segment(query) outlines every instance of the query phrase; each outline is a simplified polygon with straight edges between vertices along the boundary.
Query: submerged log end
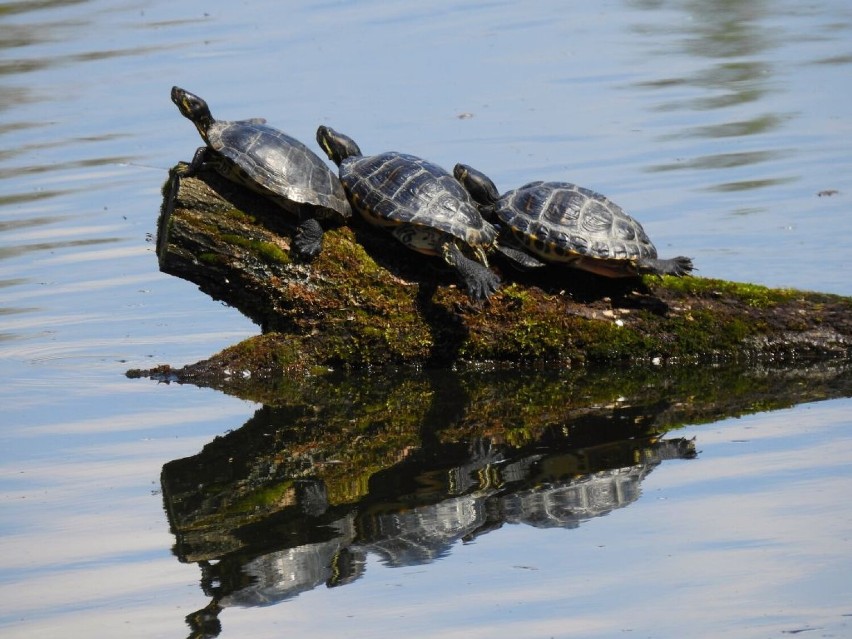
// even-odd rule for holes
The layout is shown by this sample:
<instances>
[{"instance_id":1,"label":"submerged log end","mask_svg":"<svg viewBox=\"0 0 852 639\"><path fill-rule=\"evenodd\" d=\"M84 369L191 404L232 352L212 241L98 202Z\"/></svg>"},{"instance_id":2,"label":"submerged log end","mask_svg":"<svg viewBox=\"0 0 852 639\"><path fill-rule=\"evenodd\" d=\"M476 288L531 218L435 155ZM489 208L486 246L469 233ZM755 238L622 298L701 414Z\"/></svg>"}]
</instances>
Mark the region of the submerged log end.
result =
<instances>
[{"instance_id":1,"label":"submerged log end","mask_svg":"<svg viewBox=\"0 0 852 639\"><path fill-rule=\"evenodd\" d=\"M691 361L754 358L846 357L852 354L852 298L693 277L647 277L625 280L609 280L562 267L549 267L525 274L496 263L505 284L487 303L473 304L440 260L412 253L389 236L360 224L328 230L321 255L308 264L290 257L290 244L295 227L290 218L263 199L212 174L176 180L176 166L165 186L158 235L158 254L161 270L197 284L203 292L234 307L260 325L263 333L227 349L209 360L169 373L194 381L216 377L275 377L283 373L340 367L355 368L401 364L421 366L529 364L547 366L568 366L590 363Z\"/></svg>"}]
</instances>

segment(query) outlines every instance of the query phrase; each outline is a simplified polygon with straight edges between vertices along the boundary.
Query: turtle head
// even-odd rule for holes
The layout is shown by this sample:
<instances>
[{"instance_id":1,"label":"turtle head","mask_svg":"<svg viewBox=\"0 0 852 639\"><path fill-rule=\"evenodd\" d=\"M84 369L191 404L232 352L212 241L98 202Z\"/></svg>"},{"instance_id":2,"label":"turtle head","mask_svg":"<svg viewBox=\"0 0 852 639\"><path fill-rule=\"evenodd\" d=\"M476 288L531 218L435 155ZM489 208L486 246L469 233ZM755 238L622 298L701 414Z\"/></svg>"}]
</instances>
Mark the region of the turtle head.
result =
<instances>
[{"instance_id":1,"label":"turtle head","mask_svg":"<svg viewBox=\"0 0 852 639\"><path fill-rule=\"evenodd\" d=\"M491 179L484 174L469 166L460 163L455 165L453 173L455 178L461 183L470 194L474 201L481 205L486 206L493 205L498 201L500 196L496 186Z\"/></svg>"},{"instance_id":2,"label":"turtle head","mask_svg":"<svg viewBox=\"0 0 852 639\"><path fill-rule=\"evenodd\" d=\"M181 88L174 86L171 91L171 99L183 115L195 124L202 136L206 139L206 134L207 128L212 124L213 119L207 104L203 99Z\"/></svg>"},{"instance_id":3,"label":"turtle head","mask_svg":"<svg viewBox=\"0 0 852 639\"><path fill-rule=\"evenodd\" d=\"M347 157L358 157L362 155L361 151L355 141L345 135L340 133L329 127L322 125L318 127L316 138L318 143L333 162L339 166Z\"/></svg>"}]
</instances>

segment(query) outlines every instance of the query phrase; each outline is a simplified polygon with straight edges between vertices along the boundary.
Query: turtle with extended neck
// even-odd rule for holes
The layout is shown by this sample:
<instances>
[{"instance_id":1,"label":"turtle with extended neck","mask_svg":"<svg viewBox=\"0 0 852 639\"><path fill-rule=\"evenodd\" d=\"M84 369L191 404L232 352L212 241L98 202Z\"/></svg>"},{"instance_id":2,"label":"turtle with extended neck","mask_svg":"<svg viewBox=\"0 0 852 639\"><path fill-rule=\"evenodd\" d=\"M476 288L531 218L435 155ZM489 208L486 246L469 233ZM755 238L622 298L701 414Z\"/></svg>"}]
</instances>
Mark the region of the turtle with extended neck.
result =
<instances>
[{"instance_id":1,"label":"turtle with extended neck","mask_svg":"<svg viewBox=\"0 0 852 639\"><path fill-rule=\"evenodd\" d=\"M500 280L487 266L486 252L493 246L498 230L484 220L467 191L444 169L419 157L397 152L388 152L365 157L352 139L326 126L319 126L316 140L339 169L340 180L352 206L371 225L388 229L396 239L409 248L420 253L439 256L456 271L473 301L486 299L497 290ZM469 251L476 259L471 259L463 253Z\"/></svg>"},{"instance_id":2,"label":"turtle with extended neck","mask_svg":"<svg viewBox=\"0 0 852 639\"><path fill-rule=\"evenodd\" d=\"M207 167L214 169L223 176L264 196L297 217L299 224L293 243L296 254L305 259L311 259L321 251L323 230L319 220L326 220L336 224L343 223L352 216L351 208L339 180L323 160L305 145L292 137L266 124L264 119L233 121L214 120L206 101L180 87L172 87L171 98L182 114L195 124L205 144L196 151L192 161L181 175L190 176Z\"/></svg>"}]
</instances>

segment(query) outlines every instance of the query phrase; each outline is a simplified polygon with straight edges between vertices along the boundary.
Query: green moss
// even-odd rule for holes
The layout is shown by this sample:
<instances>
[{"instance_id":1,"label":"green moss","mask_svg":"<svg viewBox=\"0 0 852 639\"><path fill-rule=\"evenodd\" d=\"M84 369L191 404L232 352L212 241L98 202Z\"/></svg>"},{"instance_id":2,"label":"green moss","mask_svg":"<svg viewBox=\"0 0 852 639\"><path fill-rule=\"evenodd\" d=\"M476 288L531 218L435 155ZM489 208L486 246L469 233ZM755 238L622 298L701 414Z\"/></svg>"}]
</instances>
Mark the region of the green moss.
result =
<instances>
[{"instance_id":1,"label":"green moss","mask_svg":"<svg viewBox=\"0 0 852 639\"><path fill-rule=\"evenodd\" d=\"M513 283L513 284L504 287L501 292L509 308L523 308L524 305L528 305L534 303L531 297L530 290Z\"/></svg>"},{"instance_id":2,"label":"green moss","mask_svg":"<svg viewBox=\"0 0 852 639\"><path fill-rule=\"evenodd\" d=\"M546 357L547 353L556 352L565 345L565 334L547 321L540 318L524 318L517 323L511 332L512 340L514 344L513 350L517 350L523 358L534 359Z\"/></svg>"},{"instance_id":3,"label":"green moss","mask_svg":"<svg viewBox=\"0 0 852 639\"><path fill-rule=\"evenodd\" d=\"M289 255L274 243L260 240L253 240L242 236L230 234L222 234L221 239L225 242L234 244L250 250L257 255L269 263L280 264L289 264L290 260Z\"/></svg>"},{"instance_id":4,"label":"green moss","mask_svg":"<svg viewBox=\"0 0 852 639\"><path fill-rule=\"evenodd\" d=\"M733 353L742 348L743 340L756 332L756 327L744 318L723 316L719 313L705 310L696 310L667 319L667 329L677 338L669 347L669 354L684 357L697 357L720 353Z\"/></svg>"},{"instance_id":5,"label":"green moss","mask_svg":"<svg viewBox=\"0 0 852 639\"><path fill-rule=\"evenodd\" d=\"M792 289L770 288L759 285L696 277L646 276L645 280L646 284L653 288L655 283L669 290L678 292L690 296L707 296L719 298L733 298L749 306L757 308L769 308L801 297L802 292Z\"/></svg>"},{"instance_id":6,"label":"green moss","mask_svg":"<svg viewBox=\"0 0 852 639\"><path fill-rule=\"evenodd\" d=\"M232 208L224 212L224 214L233 219L238 220L247 224L253 224L257 222L255 217L236 208Z\"/></svg>"},{"instance_id":7,"label":"green moss","mask_svg":"<svg viewBox=\"0 0 852 639\"><path fill-rule=\"evenodd\" d=\"M283 339L278 333L269 333L244 340L224 350L220 355L223 365L231 371L251 371L262 376L278 377L290 368L302 368L304 363L308 360L308 354L300 339Z\"/></svg>"},{"instance_id":8,"label":"green moss","mask_svg":"<svg viewBox=\"0 0 852 639\"><path fill-rule=\"evenodd\" d=\"M583 320L575 323L572 328L577 335L576 345L586 353L586 358L590 361L604 362L635 358L646 358L650 354L660 353L661 345L658 341L644 336L625 325L618 325L613 321Z\"/></svg>"}]
</instances>

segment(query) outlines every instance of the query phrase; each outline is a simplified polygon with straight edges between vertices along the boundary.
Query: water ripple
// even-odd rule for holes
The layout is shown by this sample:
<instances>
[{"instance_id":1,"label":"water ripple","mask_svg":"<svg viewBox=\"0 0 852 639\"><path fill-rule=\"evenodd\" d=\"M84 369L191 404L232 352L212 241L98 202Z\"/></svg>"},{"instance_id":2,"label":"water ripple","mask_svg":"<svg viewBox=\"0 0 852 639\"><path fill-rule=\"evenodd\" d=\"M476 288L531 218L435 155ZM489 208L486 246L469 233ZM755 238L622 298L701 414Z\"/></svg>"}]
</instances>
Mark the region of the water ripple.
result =
<instances>
[{"instance_id":1,"label":"water ripple","mask_svg":"<svg viewBox=\"0 0 852 639\"><path fill-rule=\"evenodd\" d=\"M768 162L792 154L793 150L772 149L772 150L710 154L679 162L654 165L648 167L647 172L656 172L682 170L734 168Z\"/></svg>"},{"instance_id":2,"label":"water ripple","mask_svg":"<svg viewBox=\"0 0 852 639\"><path fill-rule=\"evenodd\" d=\"M42 242L4 247L0 247L0 260L16 257L30 253L44 251L50 251L67 248L75 248L112 243L120 241L120 238L87 238L83 239L59 241L53 242Z\"/></svg>"},{"instance_id":3,"label":"water ripple","mask_svg":"<svg viewBox=\"0 0 852 639\"><path fill-rule=\"evenodd\" d=\"M792 118L794 114L775 114L769 113L755 116L749 119L690 127L686 127L674 133L660 136L660 140L670 140L682 138L715 138L742 137L760 134L775 130Z\"/></svg>"}]
</instances>

